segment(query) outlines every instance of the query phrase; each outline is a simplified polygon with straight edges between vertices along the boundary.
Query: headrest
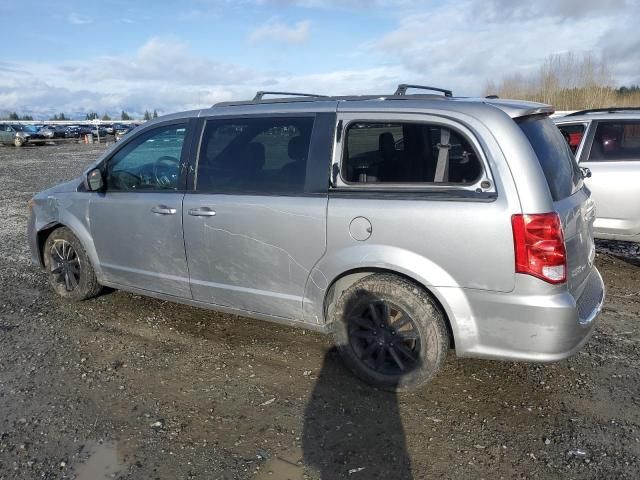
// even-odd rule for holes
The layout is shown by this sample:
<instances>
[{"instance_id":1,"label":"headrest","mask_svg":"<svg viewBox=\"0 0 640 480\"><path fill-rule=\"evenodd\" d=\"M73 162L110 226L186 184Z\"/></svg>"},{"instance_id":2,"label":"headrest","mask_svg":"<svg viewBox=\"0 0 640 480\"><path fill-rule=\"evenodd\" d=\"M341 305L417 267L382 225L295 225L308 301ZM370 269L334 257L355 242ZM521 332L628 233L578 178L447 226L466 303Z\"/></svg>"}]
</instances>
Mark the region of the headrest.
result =
<instances>
[{"instance_id":1,"label":"headrest","mask_svg":"<svg viewBox=\"0 0 640 480\"><path fill-rule=\"evenodd\" d=\"M383 153L395 151L395 140L393 134L390 132L384 132L379 135L379 151Z\"/></svg>"},{"instance_id":2,"label":"headrest","mask_svg":"<svg viewBox=\"0 0 640 480\"><path fill-rule=\"evenodd\" d=\"M305 159L307 155L307 143L304 138L300 135L294 137L289 141L288 146L288 155L291 159L296 161Z\"/></svg>"}]
</instances>

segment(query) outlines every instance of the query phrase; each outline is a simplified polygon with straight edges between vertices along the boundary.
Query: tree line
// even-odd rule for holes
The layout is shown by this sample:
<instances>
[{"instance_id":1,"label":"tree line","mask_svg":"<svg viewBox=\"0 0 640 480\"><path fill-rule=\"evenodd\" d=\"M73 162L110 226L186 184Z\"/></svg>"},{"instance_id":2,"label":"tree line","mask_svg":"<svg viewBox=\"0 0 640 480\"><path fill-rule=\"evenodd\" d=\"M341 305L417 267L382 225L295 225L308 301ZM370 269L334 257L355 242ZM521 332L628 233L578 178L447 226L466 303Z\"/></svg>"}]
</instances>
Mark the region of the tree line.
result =
<instances>
[{"instance_id":1,"label":"tree line","mask_svg":"<svg viewBox=\"0 0 640 480\"><path fill-rule=\"evenodd\" d=\"M612 72L606 57L599 57L593 54L580 55L571 52L563 54L549 56L536 71L525 76L521 71L507 74L497 81L489 81L484 88L484 95L498 95L499 97L534 101L553 105L558 110L574 110L609 107L640 107L640 85L615 87Z\"/></svg>"},{"instance_id":2,"label":"tree line","mask_svg":"<svg viewBox=\"0 0 640 480\"><path fill-rule=\"evenodd\" d=\"M0 116L0 120L21 121L34 121L34 116L26 114L21 115L14 111L5 116ZM85 115L85 120L90 121L100 119L103 121L111 121L116 119L105 113L104 113L101 118L97 112L90 112ZM143 120L147 121L158 117L157 109L152 110L154 111L145 110L143 116ZM72 120L72 118L61 112L53 115L48 119L53 121L62 120ZM120 120L135 120L130 114L123 110L122 109L120 116Z\"/></svg>"}]
</instances>

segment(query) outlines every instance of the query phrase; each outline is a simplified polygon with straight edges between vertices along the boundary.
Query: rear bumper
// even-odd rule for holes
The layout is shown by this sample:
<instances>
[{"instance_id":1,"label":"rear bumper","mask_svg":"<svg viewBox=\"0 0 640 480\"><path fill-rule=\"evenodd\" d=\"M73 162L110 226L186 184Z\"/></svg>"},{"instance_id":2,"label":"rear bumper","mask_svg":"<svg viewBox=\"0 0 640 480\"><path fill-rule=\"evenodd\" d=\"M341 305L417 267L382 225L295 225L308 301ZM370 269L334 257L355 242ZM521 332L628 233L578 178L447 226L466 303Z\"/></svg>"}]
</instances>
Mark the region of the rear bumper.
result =
<instances>
[{"instance_id":1,"label":"rear bumper","mask_svg":"<svg viewBox=\"0 0 640 480\"><path fill-rule=\"evenodd\" d=\"M467 292L467 300L474 319L475 327L474 338L465 338L460 347L456 338L458 356L511 360L546 362L558 361L571 356L581 349L590 337L603 304L605 296L604 283L598 271L594 268L577 300L567 291L553 294L541 295L471 291Z\"/></svg>"}]
</instances>

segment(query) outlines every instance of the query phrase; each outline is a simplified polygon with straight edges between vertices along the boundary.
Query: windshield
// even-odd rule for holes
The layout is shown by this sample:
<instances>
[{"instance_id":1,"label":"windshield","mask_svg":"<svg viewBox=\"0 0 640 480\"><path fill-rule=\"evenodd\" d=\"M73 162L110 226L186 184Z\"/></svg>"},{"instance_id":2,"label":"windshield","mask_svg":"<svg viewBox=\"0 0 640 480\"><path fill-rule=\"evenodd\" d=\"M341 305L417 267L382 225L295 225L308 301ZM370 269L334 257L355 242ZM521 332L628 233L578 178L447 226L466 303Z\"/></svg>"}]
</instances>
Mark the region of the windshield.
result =
<instances>
[{"instance_id":1,"label":"windshield","mask_svg":"<svg viewBox=\"0 0 640 480\"><path fill-rule=\"evenodd\" d=\"M516 120L528 139L535 152L548 184L550 192L554 201L561 200L570 196L582 187L582 175L574 156L560 131L548 117L532 116Z\"/></svg>"}]
</instances>

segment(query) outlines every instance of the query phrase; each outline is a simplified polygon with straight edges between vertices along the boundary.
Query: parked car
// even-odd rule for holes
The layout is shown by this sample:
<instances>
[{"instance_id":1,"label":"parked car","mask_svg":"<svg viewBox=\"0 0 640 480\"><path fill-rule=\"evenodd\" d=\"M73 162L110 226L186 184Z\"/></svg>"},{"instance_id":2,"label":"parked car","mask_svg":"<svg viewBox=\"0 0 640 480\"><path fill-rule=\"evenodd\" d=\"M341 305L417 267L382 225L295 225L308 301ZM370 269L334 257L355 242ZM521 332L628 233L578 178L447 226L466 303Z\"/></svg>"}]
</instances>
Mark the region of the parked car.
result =
<instances>
[{"instance_id":1,"label":"parked car","mask_svg":"<svg viewBox=\"0 0 640 480\"><path fill-rule=\"evenodd\" d=\"M107 134L112 135L114 134L114 126L111 124L103 124L102 126L105 130Z\"/></svg>"},{"instance_id":2,"label":"parked car","mask_svg":"<svg viewBox=\"0 0 640 480\"><path fill-rule=\"evenodd\" d=\"M118 141L127 134L135 129L138 125L132 124L128 124L130 125L118 125L114 127L115 134L115 140Z\"/></svg>"},{"instance_id":3,"label":"parked car","mask_svg":"<svg viewBox=\"0 0 640 480\"><path fill-rule=\"evenodd\" d=\"M97 125L91 127L91 132L94 137L104 137L108 134L105 128L101 126Z\"/></svg>"},{"instance_id":4,"label":"parked car","mask_svg":"<svg viewBox=\"0 0 640 480\"><path fill-rule=\"evenodd\" d=\"M46 139L43 135L38 132L37 128L31 125L18 124L14 123L0 123L0 143L5 144L12 144L17 147L20 147L28 143L33 144L43 143Z\"/></svg>"},{"instance_id":5,"label":"parked car","mask_svg":"<svg viewBox=\"0 0 640 480\"><path fill-rule=\"evenodd\" d=\"M588 339L604 300L604 284L594 264L593 203L580 171L561 134L549 118L553 108L542 104L494 99L472 99L430 94L408 95L402 85L395 94L351 97L305 96L267 99L262 91L253 101L220 103L206 110L178 113L146 122L96 160L81 177L41 192L32 198L28 236L34 263L44 268L52 289L64 298L76 301L98 295L102 285L172 301L330 333L347 364L360 378L383 389L408 390L426 383L440 370L451 345L459 356L507 360L556 361L574 354Z\"/></svg>"},{"instance_id":6,"label":"parked car","mask_svg":"<svg viewBox=\"0 0 640 480\"><path fill-rule=\"evenodd\" d=\"M553 120L564 135L581 166L589 171L592 176L586 180L596 206L595 236L598 238L640 242L640 108L631 109L610 108L580 111Z\"/></svg>"},{"instance_id":7,"label":"parked car","mask_svg":"<svg viewBox=\"0 0 640 480\"><path fill-rule=\"evenodd\" d=\"M42 135L47 139L56 139L65 137L65 131L66 127L59 125L44 125L39 128L38 132Z\"/></svg>"},{"instance_id":8,"label":"parked car","mask_svg":"<svg viewBox=\"0 0 640 480\"><path fill-rule=\"evenodd\" d=\"M121 134L127 133L130 129L129 125L119 124L114 124L113 127L115 133L123 133Z\"/></svg>"},{"instance_id":9,"label":"parked car","mask_svg":"<svg viewBox=\"0 0 640 480\"><path fill-rule=\"evenodd\" d=\"M79 138L82 134L83 136L82 129L79 125L78 125L68 125L64 127L64 132L65 138Z\"/></svg>"},{"instance_id":10,"label":"parked car","mask_svg":"<svg viewBox=\"0 0 640 480\"><path fill-rule=\"evenodd\" d=\"M82 136L89 135L93 135L94 126L90 125L79 125L78 127L78 131L81 137Z\"/></svg>"}]
</instances>

